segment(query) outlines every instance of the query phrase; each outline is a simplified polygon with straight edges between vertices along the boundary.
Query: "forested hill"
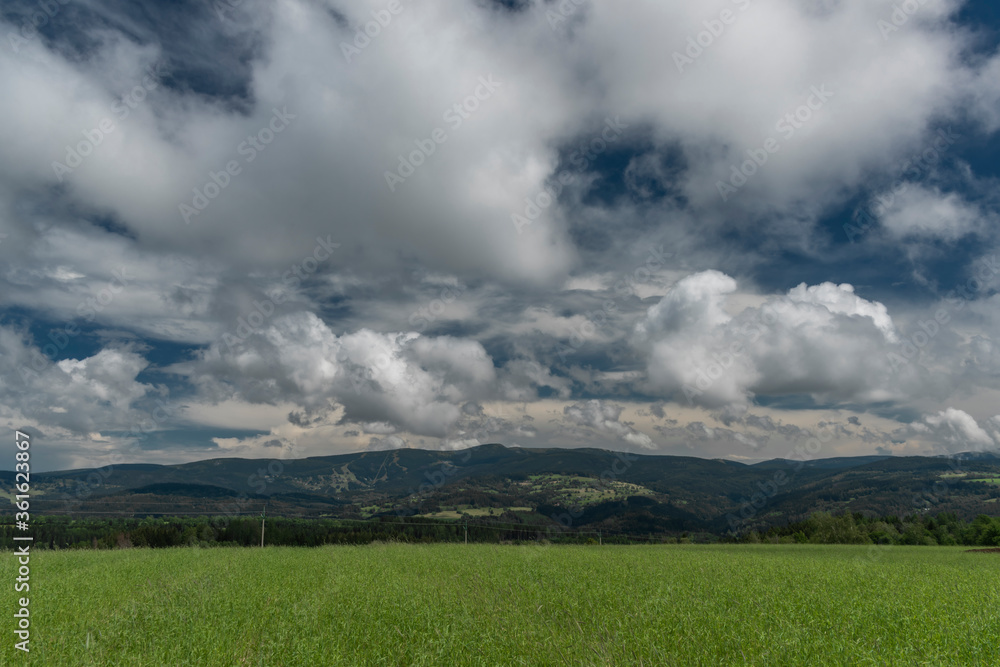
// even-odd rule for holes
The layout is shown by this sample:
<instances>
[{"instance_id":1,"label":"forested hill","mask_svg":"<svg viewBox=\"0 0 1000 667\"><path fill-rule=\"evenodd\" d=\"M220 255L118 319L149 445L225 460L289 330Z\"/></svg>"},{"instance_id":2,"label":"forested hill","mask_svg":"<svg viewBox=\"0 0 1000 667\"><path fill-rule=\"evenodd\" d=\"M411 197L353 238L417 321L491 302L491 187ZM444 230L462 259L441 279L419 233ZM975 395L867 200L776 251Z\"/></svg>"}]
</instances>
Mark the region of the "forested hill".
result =
<instances>
[{"instance_id":1,"label":"forested hill","mask_svg":"<svg viewBox=\"0 0 1000 667\"><path fill-rule=\"evenodd\" d=\"M858 457L801 461L773 460L752 464L687 457L638 455L593 449L524 449L492 444L455 452L407 449L288 460L215 459L177 465L132 464L31 475L32 509L35 515L71 514L89 518L104 516L234 515L259 513L266 503L269 513L288 517L368 518L389 515L571 525L575 528L600 527L646 533L747 531L802 520L815 511L858 512L873 516L949 512L968 520L980 514L1000 515L1000 457L992 454L970 454L958 457ZM0 489L12 500L14 473L0 472Z\"/></svg>"}]
</instances>

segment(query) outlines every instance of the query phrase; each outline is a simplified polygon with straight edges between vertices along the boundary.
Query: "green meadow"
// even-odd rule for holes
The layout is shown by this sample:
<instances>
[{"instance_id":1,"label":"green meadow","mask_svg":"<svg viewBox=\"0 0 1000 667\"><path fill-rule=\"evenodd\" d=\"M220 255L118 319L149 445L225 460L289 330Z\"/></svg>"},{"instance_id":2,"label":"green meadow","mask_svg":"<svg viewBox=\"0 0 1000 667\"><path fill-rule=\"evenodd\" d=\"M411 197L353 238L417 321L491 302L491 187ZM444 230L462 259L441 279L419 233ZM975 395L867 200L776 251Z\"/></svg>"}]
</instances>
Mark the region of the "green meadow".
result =
<instances>
[{"instance_id":1,"label":"green meadow","mask_svg":"<svg viewBox=\"0 0 1000 667\"><path fill-rule=\"evenodd\" d=\"M4 622L0 663L7 665L483 665L1000 665L1000 555L949 547L863 547L798 545L538 546L377 544L353 547L293 548L289 547L36 552L31 556L31 653L14 650L14 627L16 559L10 552L0 553Z\"/></svg>"}]
</instances>

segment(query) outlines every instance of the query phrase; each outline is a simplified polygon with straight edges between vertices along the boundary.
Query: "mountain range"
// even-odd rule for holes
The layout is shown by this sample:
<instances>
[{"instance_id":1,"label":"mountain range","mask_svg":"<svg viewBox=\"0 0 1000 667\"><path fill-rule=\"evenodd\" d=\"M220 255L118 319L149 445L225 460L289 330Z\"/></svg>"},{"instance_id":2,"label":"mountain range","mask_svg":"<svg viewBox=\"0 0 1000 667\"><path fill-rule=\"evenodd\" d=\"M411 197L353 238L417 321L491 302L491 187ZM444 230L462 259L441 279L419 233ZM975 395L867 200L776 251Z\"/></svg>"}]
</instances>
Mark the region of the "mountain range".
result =
<instances>
[{"instance_id":1,"label":"mountain range","mask_svg":"<svg viewBox=\"0 0 1000 667\"><path fill-rule=\"evenodd\" d=\"M363 519L384 516L428 517L483 522L554 524L576 529L597 529L641 534L742 532L803 519L813 512L856 512L880 516L902 516L924 512L951 512L964 519L1000 512L1000 456L992 453L970 453L945 457L866 456L803 460L774 459L753 464L693 457L642 455L596 449L529 449L490 444L459 451L401 449L289 460L222 458L175 465L129 464L31 475L31 514L93 517L256 514L266 506L269 515ZM0 472L0 492L13 502L14 472Z\"/></svg>"}]
</instances>

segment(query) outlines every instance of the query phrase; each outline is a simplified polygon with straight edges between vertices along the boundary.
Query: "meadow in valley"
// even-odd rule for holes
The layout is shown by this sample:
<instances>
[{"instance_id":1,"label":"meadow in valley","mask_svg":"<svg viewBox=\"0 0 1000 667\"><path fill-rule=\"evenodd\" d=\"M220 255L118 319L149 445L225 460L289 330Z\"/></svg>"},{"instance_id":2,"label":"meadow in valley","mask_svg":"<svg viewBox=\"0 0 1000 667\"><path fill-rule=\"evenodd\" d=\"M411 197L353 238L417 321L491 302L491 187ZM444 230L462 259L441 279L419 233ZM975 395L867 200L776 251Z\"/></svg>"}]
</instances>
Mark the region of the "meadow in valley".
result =
<instances>
[{"instance_id":1,"label":"meadow in valley","mask_svg":"<svg viewBox=\"0 0 1000 667\"><path fill-rule=\"evenodd\" d=\"M2 664L70 665L749 665L994 665L1000 663L1000 553L971 553L960 547L777 545L540 546L374 544L338 547L198 548L46 551L33 553L31 576L31 653L15 651L10 635L0 651ZM15 579L16 559L8 552L0 562L0 577ZM5 586L2 608L12 610L20 594Z\"/></svg>"}]
</instances>

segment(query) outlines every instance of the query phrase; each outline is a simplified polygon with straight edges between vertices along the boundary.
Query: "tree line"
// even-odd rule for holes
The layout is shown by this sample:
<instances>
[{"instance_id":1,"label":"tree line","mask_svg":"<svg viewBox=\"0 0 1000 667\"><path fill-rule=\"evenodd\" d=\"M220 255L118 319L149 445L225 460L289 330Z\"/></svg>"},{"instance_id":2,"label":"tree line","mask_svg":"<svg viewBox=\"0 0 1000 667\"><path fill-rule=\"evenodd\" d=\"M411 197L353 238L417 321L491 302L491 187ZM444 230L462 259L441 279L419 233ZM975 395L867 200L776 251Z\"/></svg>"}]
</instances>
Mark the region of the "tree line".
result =
<instances>
[{"instance_id":1,"label":"tree line","mask_svg":"<svg viewBox=\"0 0 1000 667\"><path fill-rule=\"evenodd\" d=\"M740 537L738 541L754 543L763 542L828 544L868 544L966 546L1000 547L1000 518L981 514L971 521L964 521L948 511L932 516L920 513L906 516L871 517L860 513L847 512L837 515L826 512L816 512L807 519L782 526L772 526L766 532L750 531Z\"/></svg>"},{"instance_id":2,"label":"tree line","mask_svg":"<svg viewBox=\"0 0 1000 667\"><path fill-rule=\"evenodd\" d=\"M286 518L267 516L265 524L264 545L287 546L318 546L332 544L355 545L383 541L396 541L416 543L459 542L520 542L544 540L572 543L586 543L598 535L592 531L567 531L535 525L496 524L482 519L465 522L425 519L414 521L392 517L362 520ZM140 547L158 548L184 546L259 546L261 542L261 517L180 517L104 518L38 517L32 520L31 532L35 549L106 549ZM11 538L25 533L16 529L9 516L0 519L0 536L6 545L12 544Z\"/></svg>"},{"instance_id":3,"label":"tree line","mask_svg":"<svg viewBox=\"0 0 1000 667\"><path fill-rule=\"evenodd\" d=\"M383 541L418 543L458 542L515 543L539 542L591 544L675 543L693 541L765 542L782 543L977 546L1000 547L1000 517L981 515L968 522L950 514L874 517L848 512L838 515L817 511L804 520L736 536L715 536L708 534L673 533L630 535L615 531L569 530L550 525L500 523L484 518L456 521L425 519L414 520L388 516L367 520L322 519L267 517L264 534L264 544L286 546L357 545ZM108 549L138 547L159 548L185 546L259 546L261 541L261 517L179 517L105 518L37 517L31 523L34 549ZM15 535L22 535L9 516L0 518L0 537L7 546Z\"/></svg>"}]
</instances>

